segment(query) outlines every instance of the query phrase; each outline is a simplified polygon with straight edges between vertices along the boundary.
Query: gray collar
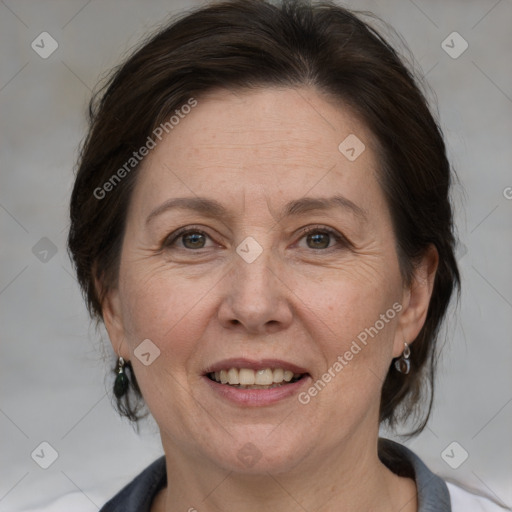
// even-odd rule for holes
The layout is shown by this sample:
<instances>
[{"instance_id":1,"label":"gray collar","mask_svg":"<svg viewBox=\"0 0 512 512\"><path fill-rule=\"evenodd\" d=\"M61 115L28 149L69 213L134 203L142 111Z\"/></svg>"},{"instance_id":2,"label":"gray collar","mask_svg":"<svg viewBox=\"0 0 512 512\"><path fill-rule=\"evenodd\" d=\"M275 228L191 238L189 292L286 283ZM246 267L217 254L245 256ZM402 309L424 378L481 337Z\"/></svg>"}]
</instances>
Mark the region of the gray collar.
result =
<instances>
[{"instance_id":1,"label":"gray collar","mask_svg":"<svg viewBox=\"0 0 512 512\"><path fill-rule=\"evenodd\" d=\"M378 449L379 453L379 457L384 464L395 473L401 476L406 476L414 479L416 483L418 500L418 512L451 512L451 502L448 488L444 480L430 471L420 458L407 447L391 440L383 438L379 438Z\"/></svg>"}]
</instances>

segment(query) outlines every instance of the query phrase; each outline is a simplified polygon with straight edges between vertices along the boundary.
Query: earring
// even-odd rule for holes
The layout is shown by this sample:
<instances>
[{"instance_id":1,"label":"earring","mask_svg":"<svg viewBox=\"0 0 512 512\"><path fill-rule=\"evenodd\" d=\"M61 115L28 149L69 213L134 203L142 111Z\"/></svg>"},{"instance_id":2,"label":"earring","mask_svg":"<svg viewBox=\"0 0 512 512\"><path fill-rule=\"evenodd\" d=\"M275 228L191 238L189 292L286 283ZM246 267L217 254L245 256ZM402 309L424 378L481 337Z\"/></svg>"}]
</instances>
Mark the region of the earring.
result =
<instances>
[{"instance_id":1,"label":"earring","mask_svg":"<svg viewBox=\"0 0 512 512\"><path fill-rule=\"evenodd\" d=\"M407 343L405 341L404 343L405 347L401 357L395 361L395 366L396 370L400 372L400 373L407 374L410 372L410 359L409 361L410 353L410 349Z\"/></svg>"},{"instance_id":2,"label":"earring","mask_svg":"<svg viewBox=\"0 0 512 512\"><path fill-rule=\"evenodd\" d=\"M123 358L119 356L117 364L117 374L114 385L114 393L116 398L120 398L126 394L128 388L129 382L128 378L124 370L126 364Z\"/></svg>"}]
</instances>

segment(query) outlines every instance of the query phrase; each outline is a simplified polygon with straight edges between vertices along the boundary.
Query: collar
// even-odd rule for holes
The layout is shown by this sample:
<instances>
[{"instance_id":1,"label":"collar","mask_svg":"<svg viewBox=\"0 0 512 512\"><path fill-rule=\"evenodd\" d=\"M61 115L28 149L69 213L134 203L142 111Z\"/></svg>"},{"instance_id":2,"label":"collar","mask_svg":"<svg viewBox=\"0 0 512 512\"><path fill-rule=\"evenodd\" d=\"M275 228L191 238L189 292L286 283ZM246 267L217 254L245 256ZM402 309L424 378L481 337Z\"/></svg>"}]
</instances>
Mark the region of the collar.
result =
<instances>
[{"instance_id":1,"label":"collar","mask_svg":"<svg viewBox=\"0 0 512 512\"><path fill-rule=\"evenodd\" d=\"M418 456L408 448L389 439L379 438L378 445L379 458L389 469L400 476L412 477L416 483L418 494L418 512L451 512L450 496L446 483L438 476L431 472ZM147 467L106 504L101 508L100 512L150 512L151 504L156 495L167 483L165 456L162 456Z\"/></svg>"}]
</instances>

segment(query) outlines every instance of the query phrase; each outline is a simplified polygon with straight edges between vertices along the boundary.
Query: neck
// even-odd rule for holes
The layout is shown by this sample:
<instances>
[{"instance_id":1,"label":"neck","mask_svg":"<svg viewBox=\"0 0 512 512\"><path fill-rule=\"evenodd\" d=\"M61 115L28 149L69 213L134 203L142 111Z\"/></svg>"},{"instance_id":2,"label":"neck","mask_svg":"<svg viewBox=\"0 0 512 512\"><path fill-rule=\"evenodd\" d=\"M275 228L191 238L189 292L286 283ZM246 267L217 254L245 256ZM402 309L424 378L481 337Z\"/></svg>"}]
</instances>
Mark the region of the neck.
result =
<instances>
[{"instance_id":1,"label":"neck","mask_svg":"<svg viewBox=\"0 0 512 512\"><path fill-rule=\"evenodd\" d=\"M291 470L285 473L243 474L225 470L203 460L195 460L167 442L166 459L168 480L171 484L162 492L157 501L159 505L152 510L171 512L175 510L195 510L199 512L230 511L259 512L264 508L289 512L312 510L316 512L373 510L380 512L396 511L417 512L416 487L412 480L396 476L379 460L377 449L377 433L371 441L356 434L335 450L331 447L322 454L316 449Z\"/></svg>"}]
</instances>

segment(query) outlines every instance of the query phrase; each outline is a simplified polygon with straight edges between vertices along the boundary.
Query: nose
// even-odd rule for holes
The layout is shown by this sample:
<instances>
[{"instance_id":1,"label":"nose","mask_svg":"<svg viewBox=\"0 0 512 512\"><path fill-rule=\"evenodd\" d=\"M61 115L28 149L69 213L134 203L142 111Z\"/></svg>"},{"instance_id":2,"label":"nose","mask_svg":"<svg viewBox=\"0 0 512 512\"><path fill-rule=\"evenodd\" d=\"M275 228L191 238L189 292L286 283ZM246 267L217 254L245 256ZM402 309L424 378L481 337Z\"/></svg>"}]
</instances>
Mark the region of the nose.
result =
<instances>
[{"instance_id":1,"label":"nose","mask_svg":"<svg viewBox=\"0 0 512 512\"><path fill-rule=\"evenodd\" d=\"M237 255L234 256L235 260L231 269L224 277L223 299L219 308L218 317L223 327L230 329L240 329L252 334L271 334L287 328L292 322L293 314L290 299L293 294L284 281L283 271L279 264L272 260L271 250L264 250L260 256L250 264Z\"/></svg>"}]
</instances>

